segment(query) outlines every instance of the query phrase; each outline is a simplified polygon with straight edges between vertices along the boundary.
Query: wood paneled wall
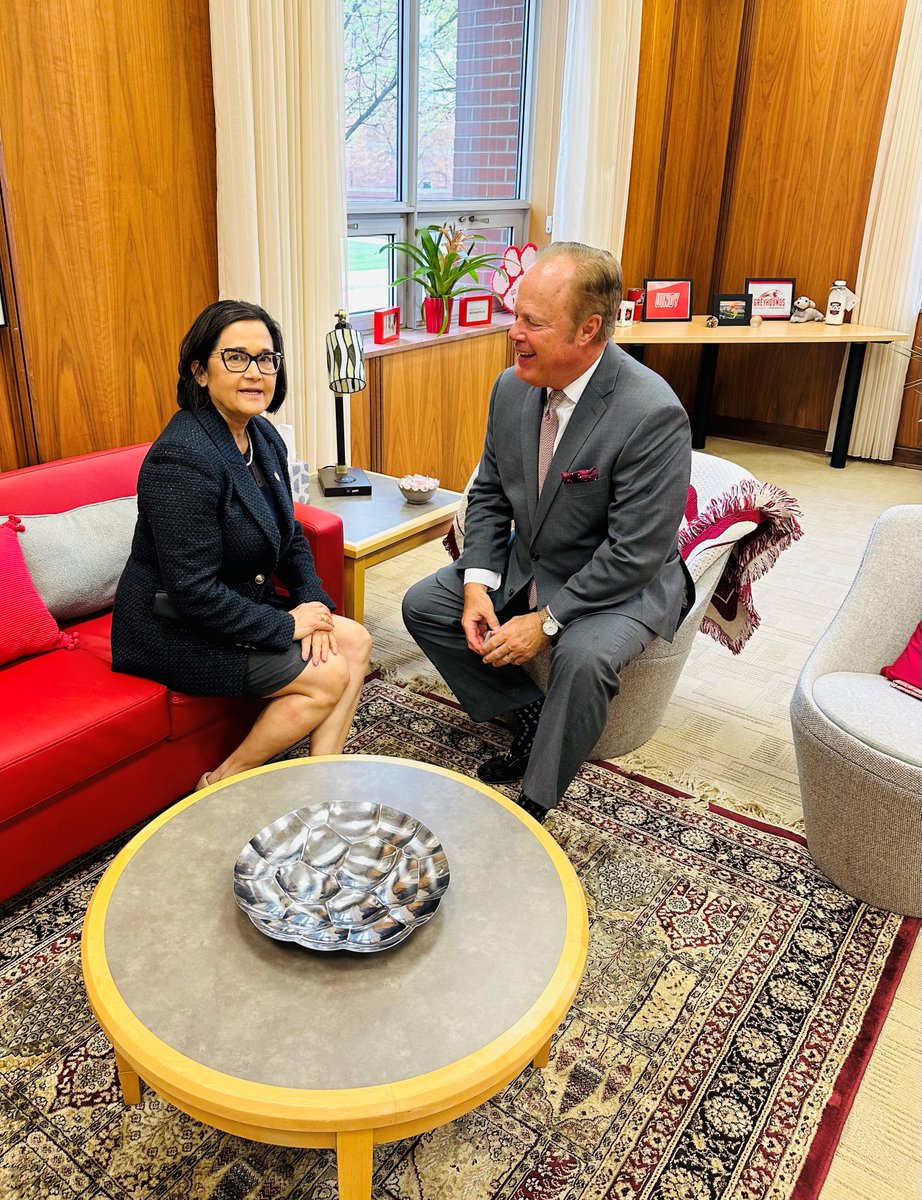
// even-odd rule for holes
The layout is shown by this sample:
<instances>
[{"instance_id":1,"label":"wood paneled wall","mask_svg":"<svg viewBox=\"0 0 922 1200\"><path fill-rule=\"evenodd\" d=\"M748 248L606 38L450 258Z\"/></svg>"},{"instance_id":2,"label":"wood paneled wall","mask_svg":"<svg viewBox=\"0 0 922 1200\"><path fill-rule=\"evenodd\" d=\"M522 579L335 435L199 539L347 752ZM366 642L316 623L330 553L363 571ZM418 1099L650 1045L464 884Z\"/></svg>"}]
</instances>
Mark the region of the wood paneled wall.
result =
<instances>
[{"instance_id":1,"label":"wood paneled wall","mask_svg":"<svg viewBox=\"0 0 922 1200\"><path fill-rule=\"evenodd\" d=\"M27 375L28 401L38 455L42 460L151 439L175 409L175 382L179 340L199 310L217 297L214 121L207 0L148 4L99 4L94 0L44 0L0 5L0 36L5 62L0 78L0 132L8 182L7 220L15 248L14 272Z\"/></svg>"},{"instance_id":2,"label":"wood paneled wall","mask_svg":"<svg viewBox=\"0 0 922 1200\"><path fill-rule=\"evenodd\" d=\"M368 359L368 388L351 399L351 458L355 465L396 476L411 473L428 474L439 478L443 487L461 491L481 456L490 395L497 375L511 363L511 349L505 327L494 333L410 348Z\"/></svg>"},{"instance_id":3,"label":"wood paneled wall","mask_svg":"<svg viewBox=\"0 0 922 1200\"><path fill-rule=\"evenodd\" d=\"M644 0L640 74L626 241L623 253L626 286L636 286L646 277L692 277L696 312L709 311L712 292L742 292L747 275L789 276L823 308L833 277L855 281L871 183L905 0L855 0L844 7L812 0ZM716 428L739 433L749 427L772 440L823 445L843 355L839 349L817 348L804 371L802 354L755 347L719 360L712 412ZM698 351L659 350L645 360L667 377L686 402L691 402Z\"/></svg>"}]
</instances>

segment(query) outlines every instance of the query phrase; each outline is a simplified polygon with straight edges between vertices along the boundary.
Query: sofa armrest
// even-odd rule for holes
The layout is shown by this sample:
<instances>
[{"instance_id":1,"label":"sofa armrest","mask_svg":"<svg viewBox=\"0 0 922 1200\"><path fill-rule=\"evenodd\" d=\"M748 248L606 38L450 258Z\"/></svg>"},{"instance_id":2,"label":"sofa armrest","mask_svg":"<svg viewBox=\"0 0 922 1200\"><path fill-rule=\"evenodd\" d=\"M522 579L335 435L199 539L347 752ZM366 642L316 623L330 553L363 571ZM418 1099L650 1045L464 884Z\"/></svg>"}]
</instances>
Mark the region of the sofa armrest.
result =
<instances>
[{"instance_id":1,"label":"sofa armrest","mask_svg":"<svg viewBox=\"0 0 922 1200\"><path fill-rule=\"evenodd\" d=\"M325 589L333 601L339 614L343 613L344 595L343 525L340 517L315 507L294 502L294 515L301 524L311 548L316 568Z\"/></svg>"}]
</instances>

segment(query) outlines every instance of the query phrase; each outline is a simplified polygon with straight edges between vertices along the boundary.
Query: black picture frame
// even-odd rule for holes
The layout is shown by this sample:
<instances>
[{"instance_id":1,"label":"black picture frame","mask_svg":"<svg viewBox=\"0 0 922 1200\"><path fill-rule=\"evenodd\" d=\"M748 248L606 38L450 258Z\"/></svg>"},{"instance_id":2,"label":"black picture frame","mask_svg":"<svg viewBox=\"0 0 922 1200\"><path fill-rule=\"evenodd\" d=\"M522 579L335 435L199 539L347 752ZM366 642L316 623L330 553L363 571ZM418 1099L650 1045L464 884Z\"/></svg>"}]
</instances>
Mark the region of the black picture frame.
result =
<instances>
[{"instance_id":1,"label":"black picture frame","mask_svg":"<svg viewBox=\"0 0 922 1200\"><path fill-rule=\"evenodd\" d=\"M796 279L792 277L772 277L761 276L745 278L745 290L752 298L752 315L759 315L764 320L789 320L793 310L793 302L796 295Z\"/></svg>"},{"instance_id":2,"label":"black picture frame","mask_svg":"<svg viewBox=\"0 0 922 1200\"><path fill-rule=\"evenodd\" d=\"M748 293L713 294L711 314L716 317L719 326L748 326L752 313L752 296Z\"/></svg>"}]
</instances>

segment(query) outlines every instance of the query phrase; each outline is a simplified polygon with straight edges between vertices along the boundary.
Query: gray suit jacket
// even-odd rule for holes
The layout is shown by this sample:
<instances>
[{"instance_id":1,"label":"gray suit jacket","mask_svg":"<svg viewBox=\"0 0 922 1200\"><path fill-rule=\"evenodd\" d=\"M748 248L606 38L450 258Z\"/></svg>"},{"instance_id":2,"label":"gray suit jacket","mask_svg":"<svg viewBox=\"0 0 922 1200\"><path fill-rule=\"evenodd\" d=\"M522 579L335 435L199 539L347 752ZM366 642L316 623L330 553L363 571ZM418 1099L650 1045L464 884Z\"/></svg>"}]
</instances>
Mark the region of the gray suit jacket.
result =
<instances>
[{"instance_id":1,"label":"gray suit jacket","mask_svg":"<svg viewBox=\"0 0 922 1200\"><path fill-rule=\"evenodd\" d=\"M670 641L695 591L677 549L677 534L687 501L691 464L690 426L681 403L663 379L610 343L571 416L553 458L539 499L537 489L537 455L545 391L521 382L510 367L499 376L492 392L483 457L469 495L463 551L456 568L486 568L503 577L493 601L499 610L535 577L539 607L547 605L563 625L595 612L620 612L642 622ZM564 483L561 473L596 467L597 481Z\"/></svg>"}]
</instances>

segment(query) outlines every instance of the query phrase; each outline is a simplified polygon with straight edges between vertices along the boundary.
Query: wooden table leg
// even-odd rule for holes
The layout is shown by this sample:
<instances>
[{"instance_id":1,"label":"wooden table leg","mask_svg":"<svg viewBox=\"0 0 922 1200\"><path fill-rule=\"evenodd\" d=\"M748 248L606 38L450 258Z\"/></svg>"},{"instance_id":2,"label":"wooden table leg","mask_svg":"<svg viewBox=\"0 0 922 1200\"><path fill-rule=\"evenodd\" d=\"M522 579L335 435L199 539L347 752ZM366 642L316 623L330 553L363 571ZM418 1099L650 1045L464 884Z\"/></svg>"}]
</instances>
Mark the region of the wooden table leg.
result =
<instances>
[{"instance_id":1,"label":"wooden table leg","mask_svg":"<svg viewBox=\"0 0 922 1200\"><path fill-rule=\"evenodd\" d=\"M140 1103L140 1077L118 1051L114 1051L118 1076L123 1096L123 1100L126 1105L132 1105Z\"/></svg>"},{"instance_id":2,"label":"wooden table leg","mask_svg":"<svg viewBox=\"0 0 922 1200\"><path fill-rule=\"evenodd\" d=\"M693 407L690 417L692 442L692 448L703 449L706 444L707 431L719 346L715 344L705 344L702 348Z\"/></svg>"},{"instance_id":3,"label":"wooden table leg","mask_svg":"<svg viewBox=\"0 0 922 1200\"><path fill-rule=\"evenodd\" d=\"M537 1068L545 1068L548 1064L552 1038L549 1038L545 1044L539 1049L532 1061L532 1065Z\"/></svg>"},{"instance_id":4,"label":"wooden table leg","mask_svg":"<svg viewBox=\"0 0 922 1200\"><path fill-rule=\"evenodd\" d=\"M364 562L347 558L344 561L344 615L360 623L364 621L365 571Z\"/></svg>"},{"instance_id":5,"label":"wooden table leg","mask_svg":"<svg viewBox=\"0 0 922 1200\"><path fill-rule=\"evenodd\" d=\"M373 1137L371 1129L336 1133L337 1168L339 1200L370 1200L373 1162Z\"/></svg>"}]
</instances>

